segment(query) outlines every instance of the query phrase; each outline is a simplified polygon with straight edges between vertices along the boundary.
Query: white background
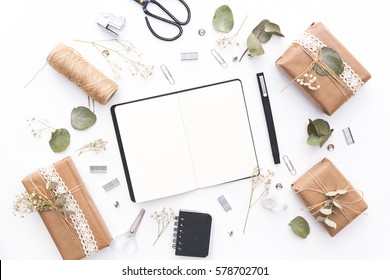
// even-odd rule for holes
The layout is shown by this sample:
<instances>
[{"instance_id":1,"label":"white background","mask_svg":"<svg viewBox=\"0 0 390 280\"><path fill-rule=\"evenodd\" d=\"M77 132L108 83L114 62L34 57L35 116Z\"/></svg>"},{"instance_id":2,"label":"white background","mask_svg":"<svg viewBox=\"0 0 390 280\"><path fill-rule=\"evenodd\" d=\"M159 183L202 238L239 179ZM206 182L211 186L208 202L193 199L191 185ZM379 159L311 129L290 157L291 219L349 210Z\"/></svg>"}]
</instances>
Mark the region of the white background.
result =
<instances>
[{"instance_id":1,"label":"white background","mask_svg":"<svg viewBox=\"0 0 390 280\"><path fill-rule=\"evenodd\" d=\"M389 137L388 124L390 120L386 67L389 61L386 34L389 24L385 1L269 1L187 1L192 11L192 21L185 27L183 36L175 42L163 42L153 37L147 29L141 7L129 0L99 1L42 1L0 0L1 69L0 80L2 98L0 116L2 130L0 141L2 150L1 163L0 211L2 227L0 234L0 259L5 260L57 260L62 259L37 213L21 219L12 215L13 198L24 190L21 181L26 175L52 162L71 156L112 235L116 236L128 228L141 208L146 208L146 213L137 235L138 250L132 258L136 260L187 260L176 256L171 248L173 224L169 226L156 244L152 246L157 234L157 224L149 215L164 208L195 210L212 214L213 222L209 260L252 260L313 259L318 260L349 259L389 260L390 223L387 212L390 195L388 184ZM242 79L260 165L265 169L271 169L276 173L272 187L279 182L285 187L278 193L288 205L288 211L274 214L258 205L252 208L246 233L241 234L250 192L250 180L242 181L136 205L130 201L109 110L111 105L118 103L203 85L234 78ZM329 118L317 108L293 85L281 93L290 80L274 65L277 59L291 43L314 21L322 21L332 32L372 74L372 78L359 93ZM103 58L91 45L75 42L74 39L93 40L110 39L111 35L96 25L95 18L99 12L113 13L127 17L127 25L120 33L120 38L131 41L144 55L138 60L155 65L154 75L147 79L133 77L124 70L118 81L119 89L108 105L96 104L97 123L90 129L80 132L71 128L69 120L71 110L78 106L87 106L87 97L82 91L47 65L29 86L24 86L45 63L46 56L56 44L62 42L78 50L85 58L111 78L112 73ZM298 177L324 157L328 157L351 182L354 187L364 192L364 198L369 206L368 211L333 238L307 212L300 210L305 206L289 187ZM290 175L284 164L274 166L256 78L257 72L265 72L281 154L288 155L298 171L296 176ZM245 57L240 64L232 62L232 57L241 55L245 48L245 40L253 28L265 17L279 25L286 38L272 38L265 46L265 56L250 59ZM33 138L25 121L31 117L46 118L54 127L67 127L72 137L70 146L62 154L53 154L47 143L50 135L45 134L39 139ZM215 9L223 4L229 4L235 16L235 26L231 34L235 33L246 15L246 21L238 37L239 46L220 50L214 41L226 35L214 31L211 22ZM333 152L306 145L308 119L323 118L329 122L334 131L329 143L336 145ZM311 232L307 239L301 239L293 234L287 223L298 215L305 217L311 226ZM76 150L84 144L101 137L108 142L107 150L99 154L92 152L78 156ZM115 254L108 247L89 260L123 259L128 257ZM209 53L214 48L228 61L228 67L224 70ZM89 165L104 164L108 166L108 174L89 174ZM159 69L162 64L167 65L176 82L175 86L170 85ZM357 143L347 146L341 129L349 126ZM180 61L180 52L199 52L199 61ZM116 177L122 185L106 193L101 186ZM223 194L234 209L226 214L217 199ZM206 35L202 37L197 34L199 28L206 29ZM115 200L120 202L119 208L114 207ZM231 238L227 231L233 231Z\"/></svg>"}]
</instances>

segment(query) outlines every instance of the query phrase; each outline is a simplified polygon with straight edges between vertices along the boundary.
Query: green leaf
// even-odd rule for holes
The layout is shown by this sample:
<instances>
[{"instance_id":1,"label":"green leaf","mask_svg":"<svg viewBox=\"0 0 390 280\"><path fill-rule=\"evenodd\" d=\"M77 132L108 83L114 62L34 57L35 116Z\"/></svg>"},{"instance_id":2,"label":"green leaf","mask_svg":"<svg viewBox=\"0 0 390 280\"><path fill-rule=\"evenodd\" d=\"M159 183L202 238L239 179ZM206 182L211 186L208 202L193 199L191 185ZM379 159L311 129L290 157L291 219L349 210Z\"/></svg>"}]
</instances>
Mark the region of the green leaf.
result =
<instances>
[{"instance_id":1,"label":"green leaf","mask_svg":"<svg viewBox=\"0 0 390 280\"><path fill-rule=\"evenodd\" d=\"M296 218L292 220L289 224L295 234L302 238L306 238L309 235L310 231L310 227L306 220L302 217L301 216L297 216Z\"/></svg>"},{"instance_id":2,"label":"green leaf","mask_svg":"<svg viewBox=\"0 0 390 280\"><path fill-rule=\"evenodd\" d=\"M257 38L261 43L266 43L271 39L272 35L272 33L267 33L265 30L266 26L270 23L270 21L266 19L263 19L252 31L252 33L256 39Z\"/></svg>"},{"instance_id":3,"label":"green leaf","mask_svg":"<svg viewBox=\"0 0 390 280\"><path fill-rule=\"evenodd\" d=\"M317 131L312 120L310 119L309 118L309 123L307 127L307 129L308 135L315 134L317 134Z\"/></svg>"},{"instance_id":4,"label":"green leaf","mask_svg":"<svg viewBox=\"0 0 390 280\"><path fill-rule=\"evenodd\" d=\"M227 33L231 31L233 29L234 25L234 19L233 14L229 6L228 5L224 5L216 9L212 22L213 25L216 30Z\"/></svg>"},{"instance_id":5,"label":"green leaf","mask_svg":"<svg viewBox=\"0 0 390 280\"><path fill-rule=\"evenodd\" d=\"M52 181L48 181L46 185L46 189L51 190L55 188L58 184L57 183Z\"/></svg>"},{"instance_id":6,"label":"green leaf","mask_svg":"<svg viewBox=\"0 0 390 280\"><path fill-rule=\"evenodd\" d=\"M250 54L254 56L258 56L264 54L264 50L261 43L253 33L252 33L248 36L247 43L247 47Z\"/></svg>"},{"instance_id":7,"label":"green leaf","mask_svg":"<svg viewBox=\"0 0 390 280\"><path fill-rule=\"evenodd\" d=\"M56 129L52 134L49 144L53 152L58 153L65 151L68 146L69 146L70 142L70 135L68 131L66 129L62 128L60 129Z\"/></svg>"},{"instance_id":8,"label":"green leaf","mask_svg":"<svg viewBox=\"0 0 390 280\"><path fill-rule=\"evenodd\" d=\"M265 29L264 28L265 32L266 32L276 36L283 37L285 36L281 33L281 31L279 25L275 24L276 23L268 22L270 23L266 24Z\"/></svg>"},{"instance_id":9,"label":"green leaf","mask_svg":"<svg viewBox=\"0 0 390 280\"><path fill-rule=\"evenodd\" d=\"M95 114L87 108L82 106L73 109L71 113L71 124L74 129L79 130L84 130L92 126L96 123L96 119L97 119Z\"/></svg>"},{"instance_id":10,"label":"green leaf","mask_svg":"<svg viewBox=\"0 0 390 280\"><path fill-rule=\"evenodd\" d=\"M331 129L329 133L323 136L322 135L322 140L320 144L320 148L326 143L332 134L333 133L333 129Z\"/></svg>"},{"instance_id":11,"label":"green leaf","mask_svg":"<svg viewBox=\"0 0 390 280\"><path fill-rule=\"evenodd\" d=\"M319 55L319 59L329 67L336 75L340 75L344 70L344 64L342 59L338 53L332 49L328 47L321 47ZM315 71L320 75L324 76L327 75L323 69L319 70L320 67L316 66L318 67L314 67Z\"/></svg>"},{"instance_id":12,"label":"green leaf","mask_svg":"<svg viewBox=\"0 0 390 280\"><path fill-rule=\"evenodd\" d=\"M334 228L335 229L337 228L337 224L333 221L328 218L327 217L324 221L324 223L330 227Z\"/></svg>"},{"instance_id":13,"label":"green leaf","mask_svg":"<svg viewBox=\"0 0 390 280\"><path fill-rule=\"evenodd\" d=\"M322 136L323 136L327 135L330 131L330 127L328 122L322 119L315 119L312 123L317 133L317 135Z\"/></svg>"},{"instance_id":14,"label":"green leaf","mask_svg":"<svg viewBox=\"0 0 390 280\"><path fill-rule=\"evenodd\" d=\"M64 194L60 194L56 197L55 204L56 206L60 207L64 206L65 202L66 202L66 198Z\"/></svg>"},{"instance_id":15,"label":"green leaf","mask_svg":"<svg viewBox=\"0 0 390 280\"><path fill-rule=\"evenodd\" d=\"M319 146L322 140L322 137L315 134L311 134L311 136L310 134L307 140L307 144L311 145L312 146Z\"/></svg>"}]
</instances>

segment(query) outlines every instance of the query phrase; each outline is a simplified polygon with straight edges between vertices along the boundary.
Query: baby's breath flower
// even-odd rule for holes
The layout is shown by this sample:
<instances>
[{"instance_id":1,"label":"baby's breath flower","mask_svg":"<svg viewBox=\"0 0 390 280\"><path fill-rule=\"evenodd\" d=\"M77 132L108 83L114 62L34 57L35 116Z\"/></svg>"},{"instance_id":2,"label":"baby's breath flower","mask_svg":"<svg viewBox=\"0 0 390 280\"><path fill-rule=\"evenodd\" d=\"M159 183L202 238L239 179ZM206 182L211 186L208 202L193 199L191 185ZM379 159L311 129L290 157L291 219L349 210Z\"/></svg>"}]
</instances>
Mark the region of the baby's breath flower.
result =
<instances>
[{"instance_id":1,"label":"baby's breath flower","mask_svg":"<svg viewBox=\"0 0 390 280\"><path fill-rule=\"evenodd\" d=\"M21 215L19 216L23 217L27 214L34 212L55 211L66 212L65 207L64 209L64 204L57 205L49 199L43 195L39 193L35 192L29 193L26 191L16 196L13 206L13 212L14 216Z\"/></svg>"},{"instance_id":2,"label":"baby's breath flower","mask_svg":"<svg viewBox=\"0 0 390 280\"><path fill-rule=\"evenodd\" d=\"M175 217L175 213L173 209L172 208L166 209L165 207L159 212L154 212L154 213L151 217L157 221L158 226L158 230L157 237L153 245L154 246L164 231Z\"/></svg>"},{"instance_id":3,"label":"baby's breath flower","mask_svg":"<svg viewBox=\"0 0 390 280\"><path fill-rule=\"evenodd\" d=\"M89 41L75 40L80 42L89 43L99 51L106 60L114 74L114 77L117 79L122 78L119 72L123 69L121 68L118 63L114 62L114 58L121 60L125 64L132 75L147 78L153 74L154 66L150 65L144 64L130 56L132 52L139 58L143 53L138 52L135 47L132 43L126 40L116 39L109 39L111 40ZM114 55L114 57L111 56Z\"/></svg>"},{"instance_id":4,"label":"baby's breath flower","mask_svg":"<svg viewBox=\"0 0 390 280\"><path fill-rule=\"evenodd\" d=\"M95 151L97 153L102 152L100 151L106 150L106 146L107 142L102 139L98 139L96 140L84 145L83 147L77 150L78 152L79 150L79 155L81 155L83 153L91 151Z\"/></svg>"}]
</instances>

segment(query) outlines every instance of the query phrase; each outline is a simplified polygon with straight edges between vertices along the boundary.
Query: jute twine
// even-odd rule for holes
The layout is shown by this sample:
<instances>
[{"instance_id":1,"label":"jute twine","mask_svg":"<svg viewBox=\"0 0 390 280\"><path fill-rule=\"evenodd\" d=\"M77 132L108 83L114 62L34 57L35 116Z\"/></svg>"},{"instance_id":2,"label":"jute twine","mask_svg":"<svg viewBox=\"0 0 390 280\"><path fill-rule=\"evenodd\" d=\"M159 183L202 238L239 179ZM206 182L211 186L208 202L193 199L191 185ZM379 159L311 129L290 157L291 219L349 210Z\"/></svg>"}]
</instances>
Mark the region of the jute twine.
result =
<instances>
[{"instance_id":1,"label":"jute twine","mask_svg":"<svg viewBox=\"0 0 390 280\"><path fill-rule=\"evenodd\" d=\"M117 90L118 86L115 82L108 78L101 72L83 58L76 50L61 43L56 46L49 54L47 58L47 63L79 87L89 96L94 100L104 105L108 102Z\"/></svg>"}]
</instances>

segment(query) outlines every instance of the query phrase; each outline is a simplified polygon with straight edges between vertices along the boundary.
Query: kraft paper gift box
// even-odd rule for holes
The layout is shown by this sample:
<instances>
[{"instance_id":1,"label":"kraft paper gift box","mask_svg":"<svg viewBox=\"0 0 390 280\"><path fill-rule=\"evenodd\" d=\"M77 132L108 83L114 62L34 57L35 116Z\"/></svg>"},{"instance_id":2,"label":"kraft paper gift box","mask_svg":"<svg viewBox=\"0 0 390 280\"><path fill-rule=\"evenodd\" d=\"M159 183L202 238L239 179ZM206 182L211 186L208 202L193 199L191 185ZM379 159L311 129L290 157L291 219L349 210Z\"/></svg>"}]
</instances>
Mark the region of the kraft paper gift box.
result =
<instances>
[{"instance_id":1,"label":"kraft paper gift box","mask_svg":"<svg viewBox=\"0 0 390 280\"><path fill-rule=\"evenodd\" d=\"M46 167L40 169L24 178L22 182L28 193L40 191L45 193L46 197L51 198L56 194L63 193L66 198L65 209L69 211L69 214L56 211L43 211L39 212L42 219L59 251L63 259L70 260L77 260L91 255L108 246L112 239L110 234L107 228L79 174L71 158L68 157ZM47 182L54 182L58 185L53 189L49 191L46 187Z\"/></svg>"},{"instance_id":2,"label":"kraft paper gift box","mask_svg":"<svg viewBox=\"0 0 390 280\"><path fill-rule=\"evenodd\" d=\"M332 237L338 233L368 208L367 204L363 199L361 193L352 186L351 184L329 159L325 158L322 161L315 165L302 176L297 181L293 183L292 188L303 201L309 211L325 228ZM330 210L321 210L325 208Z\"/></svg>"},{"instance_id":3,"label":"kraft paper gift box","mask_svg":"<svg viewBox=\"0 0 390 280\"><path fill-rule=\"evenodd\" d=\"M313 102L325 113L330 116L345 103L358 92L361 87L371 78L370 74L363 66L325 26L319 22L311 25L303 34L301 38L294 40L292 44L275 63L290 77L292 82L298 86L305 94ZM320 52L323 47L328 47L335 51L341 57L344 67L341 74L337 74L320 59ZM314 65L321 67L324 73L320 75L314 71ZM316 80L309 85L305 85L311 78L310 74L314 75Z\"/></svg>"}]
</instances>

